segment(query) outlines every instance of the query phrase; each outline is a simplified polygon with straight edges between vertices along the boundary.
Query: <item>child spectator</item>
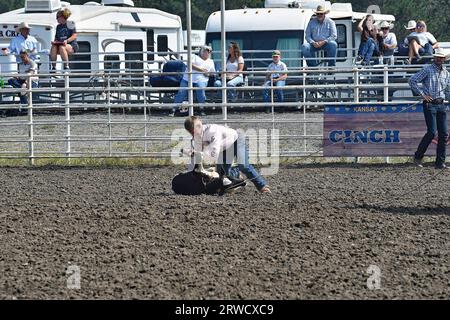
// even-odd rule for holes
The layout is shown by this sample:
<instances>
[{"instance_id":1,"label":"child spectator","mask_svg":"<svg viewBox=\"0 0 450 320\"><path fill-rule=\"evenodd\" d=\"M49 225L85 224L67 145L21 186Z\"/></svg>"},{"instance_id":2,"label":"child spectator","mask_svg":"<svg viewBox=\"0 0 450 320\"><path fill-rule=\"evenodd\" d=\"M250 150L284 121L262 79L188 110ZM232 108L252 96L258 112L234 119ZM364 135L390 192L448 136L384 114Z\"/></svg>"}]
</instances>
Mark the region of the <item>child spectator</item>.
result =
<instances>
[{"instance_id":1,"label":"child spectator","mask_svg":"<svg viewBox=\"0 0 450 320\"><path fill-rule=\"evenodd\" d=\"M20 57L21 61L18 65L18 76L8 80L8 84L15 88L29 89L27 85L28 83L27 81L28 77L26 76L34 75L37 73L37 63L30 59L27 51L20 51ZM22 92L19 94L20 98L20 104L28 105L27 92ZM32 88L38 87L38 77L31 76L31 84Z\"/></svg>"},{"instance_id":2,"label":"child spectator","mask_svg":"<svg viewBox=\"0 0 450 320\"><path fill-rule=\"evenodd\" d=\"M281 61L281 53L278 49L272 52L272 56L273 61L269 65L267 71L272 72L276 71L278 73L266 73L266 79L264 85L266 88L263 92L263 96L264 102L271 102L270 89L268 88L272 87L272 82L274 87L280 88L285 86L287 75L285 72L288 70L286 64ZM275 90L278 102L284 102L284 97L283 91L284 90L280 89ZM270 107L266 107L266 113L270 112Z\"/></svg>"}]
</instances>

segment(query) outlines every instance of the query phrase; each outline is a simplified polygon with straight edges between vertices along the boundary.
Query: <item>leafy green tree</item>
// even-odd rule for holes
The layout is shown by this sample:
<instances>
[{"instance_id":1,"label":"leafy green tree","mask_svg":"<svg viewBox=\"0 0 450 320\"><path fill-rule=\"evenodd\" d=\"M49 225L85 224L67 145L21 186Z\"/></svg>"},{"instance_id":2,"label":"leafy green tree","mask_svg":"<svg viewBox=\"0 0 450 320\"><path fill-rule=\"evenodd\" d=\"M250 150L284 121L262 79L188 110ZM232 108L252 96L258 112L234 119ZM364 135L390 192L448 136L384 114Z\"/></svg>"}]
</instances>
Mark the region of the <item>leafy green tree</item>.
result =
<instances>
[{"instance_id":1,"label":"leafy green tree","mask_svg":"<svg viewBox=\"0 0 450 320\"><path fill-rule=\"evenodd\" d=\"M332 0L332 2L351 2L355 11L366 12L369 5L378 5L383 13L391 14L396 17L395 27L394 31L400 40L407 34L403 27L410 19L423 20L427 23L429 31L434 34L439 41L450 41L450 0L428 0L424 1L420 0ZM220 10L220 0L191 0L192 6L192 27L195 29L204 29L206 24L207 19L212 12ZM134 0L135 6L140 7L149 7L172 13L180 16L186 28L186 15L185 0ZM264 7L264 0L226 0L226 9L234 9L246 7ZM23 7L25 0L0 0L0 13ZM73 4L81 4L91 0L67 0ZM100 3L101 0L94 0Z\"/></svg>"}]
</instances>

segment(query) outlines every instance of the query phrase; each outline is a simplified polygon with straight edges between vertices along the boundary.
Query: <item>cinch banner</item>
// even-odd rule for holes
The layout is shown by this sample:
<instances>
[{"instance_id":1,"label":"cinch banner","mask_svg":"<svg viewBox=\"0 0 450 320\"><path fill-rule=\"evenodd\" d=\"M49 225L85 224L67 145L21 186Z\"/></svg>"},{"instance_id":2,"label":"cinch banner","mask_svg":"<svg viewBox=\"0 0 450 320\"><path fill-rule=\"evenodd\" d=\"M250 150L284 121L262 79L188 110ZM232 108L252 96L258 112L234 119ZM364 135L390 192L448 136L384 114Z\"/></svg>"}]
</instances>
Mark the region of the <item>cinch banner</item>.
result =
<instances>
[{"instance_id":1,"label":"cinch banner","mask_svg":"<svg viewBox=\"0 0 450 320\"><path fill-rule=\"evenodd\" d=\"M426 126L421 103L414 105L405 105L379 106L375 105L367 106L356 105L330 106L325 108L323 137L324 141L323 155L328 157L353 156L412 156L417 149L418 144L426 132ZM427 150L427 155L436 155L437 135ZM446 110L450 110L448 105Z\"/></svg>"}]
</instances>

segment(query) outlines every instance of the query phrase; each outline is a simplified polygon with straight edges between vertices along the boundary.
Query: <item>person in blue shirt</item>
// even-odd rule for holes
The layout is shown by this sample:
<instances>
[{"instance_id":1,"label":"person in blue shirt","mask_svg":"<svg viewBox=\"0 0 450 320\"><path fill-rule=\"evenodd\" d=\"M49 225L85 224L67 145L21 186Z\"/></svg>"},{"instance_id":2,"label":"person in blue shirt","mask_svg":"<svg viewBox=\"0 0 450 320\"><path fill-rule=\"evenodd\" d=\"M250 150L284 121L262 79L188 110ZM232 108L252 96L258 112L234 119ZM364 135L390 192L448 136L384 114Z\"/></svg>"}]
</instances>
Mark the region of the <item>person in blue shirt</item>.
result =
<instances>
[{"instance_id":1,"label":"person in blue shirt","mask_svg":"<svg viewBox=\"0 0 450 320\"><path fill-rule=\"evenodd\" d=\"M440 169L449 168L445 165L446 153L446 148L448 137L447 115L446 112L447 107L444 100L450 100L450 74L443 65L447 57L443 49L438 48L433 55L434 57L434 62L426 66L410 78L409 83L413 92L419 95L423 98L423 110L427 127L427 132L422 139L414 156L414 163L419 167L423 167L422 160L428 147L434 138L437 130L438 134L437 157L436 155L435 168ZM418 85L422 82L422 88Z\"/></svg>"},{"instance_id":2,"label":"person in blue shirt","mask_svg":"<svg viewBox=\"0 0 450 320\"><path fill-rule=\"evenodd\" d=\"M17 63L21 63L20 53L23 51L27 51L31 60L35 61L37 59L38 43L35 37L30 35L30 31L31 27L25 22L21 22L16 30L19 34L11 40L9 47L5 50L5 54L15 54Z\"/></svg>"},{"instance_id":3,"label":"person in blue shirt","mask_svg":"<svg viewBox=\"0 0 450 320\"><path fill-rule=\"evenodd\" d=\"M67 21L71 14L70 10L68 8L64 8L57 12L56 16L58 23L56 30L55 38L52 42L52 46L50 52L50 56L52 63L52 70L56 70L56 62L58 53L63 61L65 70L69 70L69 57L72 53L77 52L79 48L77 42L77 34L75 24L73 21Z\"/></svg>"},{"instance_id":4,"label":"person in blue shirt","mask_svg":"<svg viewBox=\"0 0 450 320\"><path fill-rule=\"evenodd\" d=\"M320 61L312 59L310 58L315 58L316 52L322 50L325 52L325 58L332 58L327 61L329 67L334 67L336 63L337 49L337 31L335 22L325 15L330 12L321 5L319 5L315 11L314 10L316 17L311 18L306 29L305 34L306 43L302 46L303 57L308 59L306 60L308 67L314 67L319 65Z\"/></svg>"}]
</instances>

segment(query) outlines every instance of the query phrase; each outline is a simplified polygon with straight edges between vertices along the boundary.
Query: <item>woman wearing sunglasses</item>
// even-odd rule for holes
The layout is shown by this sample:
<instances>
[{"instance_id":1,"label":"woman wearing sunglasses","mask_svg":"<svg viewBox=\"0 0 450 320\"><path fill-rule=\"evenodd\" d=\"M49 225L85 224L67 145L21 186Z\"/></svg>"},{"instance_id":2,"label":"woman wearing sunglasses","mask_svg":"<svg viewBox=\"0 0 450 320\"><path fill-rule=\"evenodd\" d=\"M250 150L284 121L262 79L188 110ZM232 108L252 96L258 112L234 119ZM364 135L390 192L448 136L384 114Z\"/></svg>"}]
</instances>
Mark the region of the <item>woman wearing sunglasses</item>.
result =
<instances>
[{"instance_id":1,"label":"woman wearing sunglasses","mask_svg":"<svg viewBox=\"0 0 450 320\"><path fill-rule=\"evenodd\" d=\"M416 31L412 33L407 37L407 41L409 48L408 62L410 65L415 57L415 62L420 63L427 62L422 59L422 56L427 56L431 57L433 53L434 49L438 48L439 44L436 39L431 33L427 31L427 27L425 21L418 21L416 27Z\"/></svg>"}]
</instances>

